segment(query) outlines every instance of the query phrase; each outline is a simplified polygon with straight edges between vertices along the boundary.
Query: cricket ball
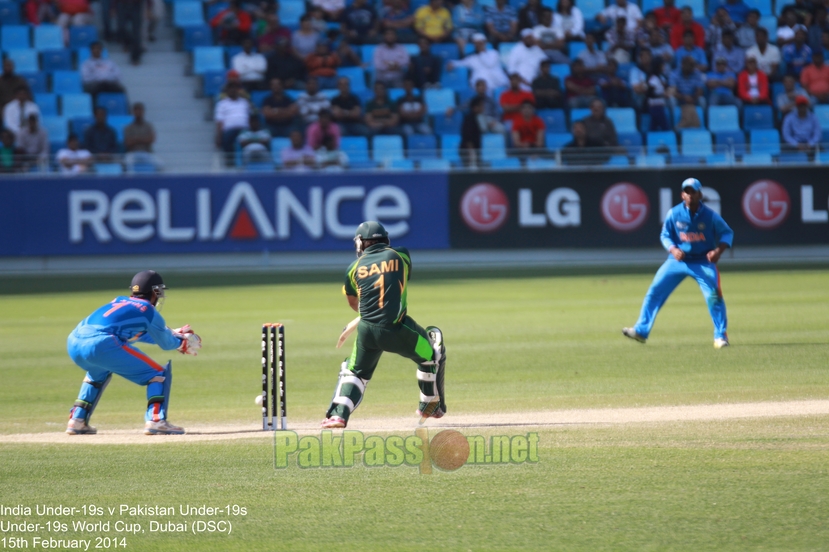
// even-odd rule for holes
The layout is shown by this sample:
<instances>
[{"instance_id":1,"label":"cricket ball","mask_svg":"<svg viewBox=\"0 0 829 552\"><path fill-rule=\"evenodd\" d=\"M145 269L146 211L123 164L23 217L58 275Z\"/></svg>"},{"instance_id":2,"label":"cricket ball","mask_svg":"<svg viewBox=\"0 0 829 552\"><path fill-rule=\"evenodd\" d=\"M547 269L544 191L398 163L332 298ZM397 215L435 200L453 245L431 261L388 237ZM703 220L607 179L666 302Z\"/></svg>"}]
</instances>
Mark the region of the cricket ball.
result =
<instances>
[{"instance_id":1,"label":"cricket ball","mask_svg":"<svg viewBox=\"0 0 829 552\"><path fill-rule=\"evenodd\" d=\"M470 449L469 444L465 436L459 432L454 430L443 430L434 436L431 440L429 446L429 454L434 465L445 471L452 471L456 470L465 464L468 458Z\"/></svg>"},{"instance_id":2,"label":"cricket ball","mask_svg":"<svg viewBox=\"0 0 829 552\"><path fill-rule=\"evenodd\" d=\"M259 406L261 406L263 403L263 397L260 393L260 395L257 395L255 399L255 404Z\"/></svg>"}]
</instances>

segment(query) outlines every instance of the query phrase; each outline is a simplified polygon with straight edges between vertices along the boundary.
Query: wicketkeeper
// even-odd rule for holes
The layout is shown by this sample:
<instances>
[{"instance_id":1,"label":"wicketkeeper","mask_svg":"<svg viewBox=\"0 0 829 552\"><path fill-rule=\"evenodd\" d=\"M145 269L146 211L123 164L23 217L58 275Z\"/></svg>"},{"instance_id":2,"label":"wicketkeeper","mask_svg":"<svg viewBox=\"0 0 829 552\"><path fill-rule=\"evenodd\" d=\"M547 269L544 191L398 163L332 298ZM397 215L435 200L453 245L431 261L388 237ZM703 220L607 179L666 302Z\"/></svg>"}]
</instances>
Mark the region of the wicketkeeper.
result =
<instances>
[{"instance_id":1,"label":"wicketkeeper","mask_svg":"<svg viewBox=\"0 0 829 552\"><path fill-rule=\"evenodd\" d=\"M131 295L117 297L80 322L68 337L67 348L69 355L76 364L87 371L79 395L71 411L66 433L72 435L97 433L89 424L89 420L114 373L139 385L146 386L148 405L145 417L145 434L185 434L185 429L168 423L167 414L172 378L171 363L162 366L130 344L136 342L155 344L165 350L176 349L183 354L196 355L201 346L201 339L187 325L170 331L159 312L163 304L166 288L160 275L147 269L135 275L130 286Z\"/></svg>"},{"instance_id":2,"label":"wicketkeeper","mask_svg":"<svg viewBox=\"0 0 829 552\"><path fill-rule=\"evenodd\" d=\"M387 231L379 222L367 221L358 226L354 239L358 259L349 266L345 277L344 292L351 308L360 314L356 337L351 356L343 362L334 396L322 424L322 428L345 428L350 416L360 403L382 353L387 350L416 362L420 399L416 414L422 418L441 418L447 411L444 392L445 354L442 332L436 327L423 328L407 315L407 286L412 266L408 249L401 247L391 248Z\"/></svg>"},{"instance_id":3,"label":"wicketkeeper","mask_svg":"<svg viewBox=\"0 0 829 552\"><path fill-rule=\"evenodd\" d=\"M681 185L683 202L670 209L660 236L663 245L670 255L657 272L643 302L639 319L634 327L621 330L626 337L645 343L660 309L673 291L687 276L696 280L706 300L714 326L714 347L718 349L728 346L726 305L723 298L717 264L721 254L733 243L733 231L720 215L702 203L701 182L695 178L687 178Z\"/></svg>"}]
</instances>

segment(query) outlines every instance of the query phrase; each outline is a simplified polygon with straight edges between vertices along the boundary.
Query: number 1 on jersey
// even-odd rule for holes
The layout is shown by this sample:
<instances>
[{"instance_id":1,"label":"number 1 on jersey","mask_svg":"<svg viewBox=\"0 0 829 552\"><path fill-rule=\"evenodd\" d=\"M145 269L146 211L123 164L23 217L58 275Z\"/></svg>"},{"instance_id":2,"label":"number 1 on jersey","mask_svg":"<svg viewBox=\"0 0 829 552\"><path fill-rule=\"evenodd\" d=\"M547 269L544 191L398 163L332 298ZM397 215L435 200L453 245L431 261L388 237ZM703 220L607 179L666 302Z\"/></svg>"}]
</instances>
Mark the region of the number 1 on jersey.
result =
<instances>
[{"instance_id":1,"label":"number 1 on jersey","mask_svg":"<svg viewBox=\"0 0 829 552\"><path fill-rule=\"evenodd\" d=\"M381 273L379 277L372 287L379 287L379 297L378 308L383 309L384 307L384 295L385 291L384 282L384 274Z\"/></svg>"}]
</instances>

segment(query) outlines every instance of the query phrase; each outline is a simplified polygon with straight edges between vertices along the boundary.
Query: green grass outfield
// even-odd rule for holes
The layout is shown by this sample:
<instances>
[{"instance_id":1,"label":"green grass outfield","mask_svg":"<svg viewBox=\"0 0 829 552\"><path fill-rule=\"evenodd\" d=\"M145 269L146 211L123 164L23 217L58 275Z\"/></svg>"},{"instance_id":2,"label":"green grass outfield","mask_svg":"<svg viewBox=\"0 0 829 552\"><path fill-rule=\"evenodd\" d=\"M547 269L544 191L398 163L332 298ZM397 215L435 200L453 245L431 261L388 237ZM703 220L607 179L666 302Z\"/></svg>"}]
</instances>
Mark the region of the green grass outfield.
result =
<instances>
[{"instance_id":1,"label":"green grass outfield","mask_svg":"<svg viewBox=\"0 0 829 552\"><path fill-rule=\"evenodd\" d=\"M0 505L51 505L240 505L248 514L235 517L231 536L151 533L127 537L129 550L310 550L338 548L371 550L482 549L679 550L826 549L829 538L829 415L769 419L480 429L480 435L539 432L539 462L469 467L422 476L416 467L300 469L273 470L273 448L266 438L183 444L147 437L147 444L88 446L97 437L77 437L78 445L0 443ZM723 287L729 313L731 349L714 351L711 323L698 287L687 280L668 301L646 346L622 338L620 328L633 323L653 273L440 279L415 277L410 287L410 313L421 325L434 324L444 331L448 349L447 395L451 414L481 414L497 424L498 412L792 400L829 398L829 270L723 272ZM260 329L264 320L286 323L290 421L321 420L345 351L333 348L340 330L352 316L341 293L340 276L316 277L311 283L247 281L231 277L164 277L170 288L163 313L171 327L191 323L205 343L197 358L143 348L161 362L175 354L171 421L185 425L257 423L259 412L252 399L260 390ZM83 375L65 355L65 337L82 317L120 292L109 278L86 281L75 277L51 281L14 281L14 293L0 296L0 417L2 434L61 432ZM386 356L349 428L359 430L363 418L414 416L418 391L409 362ZM143 390L117 377L107 390L93 419L100 430L141 430L145 399ZM104 516L97 519L148 523L148 516ZM29 539L50 533L0 533L0 537ZM91 538L72 531L51 538ZM22 521L13 515L0 516L0 522Z\"/></svg>"}]
</instances>

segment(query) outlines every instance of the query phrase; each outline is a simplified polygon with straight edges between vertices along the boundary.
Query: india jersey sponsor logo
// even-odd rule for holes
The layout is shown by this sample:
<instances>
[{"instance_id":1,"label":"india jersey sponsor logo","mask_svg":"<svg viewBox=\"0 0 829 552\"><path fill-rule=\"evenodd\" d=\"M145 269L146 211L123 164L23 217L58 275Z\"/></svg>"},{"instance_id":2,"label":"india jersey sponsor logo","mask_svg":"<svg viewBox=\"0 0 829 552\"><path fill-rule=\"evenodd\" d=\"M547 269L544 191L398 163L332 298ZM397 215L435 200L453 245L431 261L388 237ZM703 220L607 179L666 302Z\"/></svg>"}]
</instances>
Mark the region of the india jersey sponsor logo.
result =
<instances>
[{"instance_id":1,"label":"india jersey sponsor logo","mask_svg":"<svg viewBox=\"0 0 829 552\"><path fill-rule=\"evenodd\" d=\"M760 180L755 182L747 188L742 197L742 210L747 220L755 227L761 229L774 229L781 225L786 219L791 209L791 199L786 189L777 182L770 180Z\"/></svg>"},{"instance_id":2,"label":"india jersey sponsor logo","mask_svg":"<svg viewBox=\"0 0 829 552\"><path fill-rule=\"evenodd\" d=\"M479 183L468 189L462 197L460 205L460 213L464 221L469 228L477 232L484 233L494 232L504 225L509 215L509 200L501 188L489 183Z\"/></svg>"},{"instance_id":3,"label":"india jersey sponsor logo","mask_svg":"<svg viewBox=\"0 0 829 552\"><path fill-rule=\"evenodd\" d=\"M604 193L601 203L601 212L606 223L615 230L622 232L630 232L638 229L646 222L650 209L650 205L646 193L639 187L634 184L624 182L615 184Z\"/></svg>"}]
</instances>

